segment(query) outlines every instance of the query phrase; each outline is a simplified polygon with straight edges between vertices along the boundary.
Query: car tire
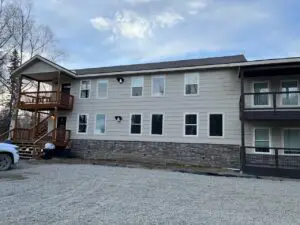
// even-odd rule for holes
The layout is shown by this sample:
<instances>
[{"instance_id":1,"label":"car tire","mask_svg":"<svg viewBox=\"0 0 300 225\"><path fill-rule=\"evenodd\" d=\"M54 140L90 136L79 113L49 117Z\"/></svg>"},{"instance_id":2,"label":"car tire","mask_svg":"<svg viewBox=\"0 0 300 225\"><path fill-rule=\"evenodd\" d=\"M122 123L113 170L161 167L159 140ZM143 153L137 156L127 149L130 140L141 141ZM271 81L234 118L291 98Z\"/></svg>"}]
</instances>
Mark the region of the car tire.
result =
<instances>
[{"instance_id":1,"label":"car tire","mask_svg":"<svg viewBox=\"0 0 300 225\"><path fill-rule=\"evenodd\" d=\"M12 165L12 159L10 155L5 153L4 154L0 154L0 171L4 171L10 169Z\"/></svg>"}]
</instances>

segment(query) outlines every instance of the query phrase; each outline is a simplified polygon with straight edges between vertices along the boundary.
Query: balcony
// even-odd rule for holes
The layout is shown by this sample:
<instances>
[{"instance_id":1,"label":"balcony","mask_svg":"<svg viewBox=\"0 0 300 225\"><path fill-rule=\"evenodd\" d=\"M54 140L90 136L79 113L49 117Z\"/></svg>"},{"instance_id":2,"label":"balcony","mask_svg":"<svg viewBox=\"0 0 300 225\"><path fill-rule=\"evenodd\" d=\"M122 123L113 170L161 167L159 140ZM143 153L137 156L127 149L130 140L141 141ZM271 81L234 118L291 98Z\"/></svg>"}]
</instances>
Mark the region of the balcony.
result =
<instances>
[{"instance_id":1,"label":"balcony","mask_svg":"<svg viewBox=\"0 0 300 225\"><path fill-rule=\"evenodd\" d=\"M18 106L19 109L31 111L40 110L51 110L55 109L55 107L60 110L72 110L73 108L74 101L74 97L71 95L61 92L53 91L41 91L39 92L24 92L20 93L20 100Z\"/></svg>"},{"instance_id":2,"label":"balcony","mask_svg":"<svg viewBox=\"0 0 300 225\"><path fill-rule=\"evenodd\" d=\"M240 116L245 120L300 120L300 91L291 91L287 92L270 92L250 93L246 93L242 94L240 101Z\"/></svg>"}]
</instances>

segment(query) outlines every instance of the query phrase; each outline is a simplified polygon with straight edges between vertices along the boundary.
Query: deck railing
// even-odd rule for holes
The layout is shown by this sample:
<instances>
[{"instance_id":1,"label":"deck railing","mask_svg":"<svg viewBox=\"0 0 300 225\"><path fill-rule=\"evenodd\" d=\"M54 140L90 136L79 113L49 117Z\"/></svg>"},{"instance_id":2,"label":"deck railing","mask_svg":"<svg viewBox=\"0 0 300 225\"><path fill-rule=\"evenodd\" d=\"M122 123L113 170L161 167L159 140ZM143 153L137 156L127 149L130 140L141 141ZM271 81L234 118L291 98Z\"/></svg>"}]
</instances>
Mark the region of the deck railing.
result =
<instances>
[{"instance_id":1,"label":"deck railing","mask_svg":"<svg viewBox=\"0 0 300 225\"><path fill-rule=\"evenodd\" d=\"M242 154L242 161L245 165L279 168L300 168L300 145L299 148L264 147L260 147L246 146L241 148Z\"/></svg>"},{"instance_id":2,"label":"deck railing","mask_svg":"<svg viewBox=\"0 0 300 225\"><path fill-rule=\"evenodd\" d=\"M74 100L73 96L62 92L52 91L41 91L39 92L22 92L20 95L20 99L19 104L21 107L27 105L25 106L30 106L45 105L43 106L59 105L70 108L74 107L73 106Z\"/></svg>"},{"instance_id":3,"label":"deck railing","mask_svg":"<svg viewBox=\"0 0 300 225\"><path fill-rule=\"evenodd\" d=\"M244 93L241 97L241 109L246 111L257 110L270 110L274 111L283 110L300 110L300 91L290 91L288 92L271 92L249 93Z\"/></svg>"}]
</instances>

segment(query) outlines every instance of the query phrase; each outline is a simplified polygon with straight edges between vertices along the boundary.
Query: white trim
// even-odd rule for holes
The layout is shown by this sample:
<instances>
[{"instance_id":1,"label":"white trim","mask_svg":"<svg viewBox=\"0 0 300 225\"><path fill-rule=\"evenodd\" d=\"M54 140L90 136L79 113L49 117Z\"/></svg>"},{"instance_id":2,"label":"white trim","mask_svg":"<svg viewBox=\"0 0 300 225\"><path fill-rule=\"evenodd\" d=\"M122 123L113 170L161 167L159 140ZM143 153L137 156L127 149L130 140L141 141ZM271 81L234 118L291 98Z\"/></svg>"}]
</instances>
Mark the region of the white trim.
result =
<instances>
[{"instance_id":1,"label":"white trim","mask_svg":"<svg viewBox=\"0 0 300 225\"><path fill-rule=\"evenodd\" d=\"M147 70L133 71L129 71L113 72L94 74L77 75L76 77L78 78L97 77L101 76L118 75L130 75L137 74L158 73L166 72L185 71L191 71L201 69L208 69L229 68L242 67L253 66L268 65L284 63L293 63L300 62L300 57L295 57L297 58L292 58L272 59L260 60L244 62L236 63L230 63L214 65L195 66L187 67L172 68L156 69Z\"/></svg>"},{"instance_id":2,"label":"white trim","mask_svg":"<svg viewBox=\"0 0 300 225\"><path fill-rule=\"evenodd\" d=\"M150 113L150 136L159 136L157 137L165 136L165 131L164 133L165 124L164 126L165 122L165 113L158 112L156 113ZM160 134L152 134L152 116L154 115L163 115L162 124L162 132L161 136Z\"/></svg>"},{"instance_id":3,"label":"white trim","mask_svg":"<svg viewBox=\"0 0 300 225\"><path fill-rule=\"evenodd\" d=\"M129 135L132 136L142 136L143 132L143 113L130 113L129 122ZM141 129L141 133L139 134L135 134L131 133L132 119L131 121L132 115L140 115L141 117L141 125L140 123Z\"/></svg>"},{"instance_id":4,"label":"white trim","mask_svg":"<svg viewBox=\"0 0 300 225\"><path fill-rule=\"evenodd\" d=\"M77 125L76 132L77 134L86 135L88 134L88 128L89 118L89 114L85 113L79 113L77 116ZM87 119L87 125L86 132L85 133L79 132L79 116L81 115L85 115Z\"/></svg>"},{"instance_id":5,"label":"white trim","mask_svg":"<svg viewBox=\"0 0 300 225\"><path fill-rule=\"evenodd\" d=\"M184 75L184 96L198 96L200 91L199 88L200 77L200 73L198 72L185 72ZM196 84L197 84L197 94L186 94L186 77L189 75L197 75L197 83L193 83Z\"/></svg>"},{"instance_id":6,"label":"white trim","mask_svg":"<svg viewBox=\"0 0 300 225\"><path fill-rule=\"evenodd\" d=\"M253 127L252 132L252 143L253 149L251 149L251 154L258 154L273 155L274 153L273 149L271 148L273 147L272 140L272 129L269 127ZM256 151L255 142L255 130L258 129L266 129L268 130L269 142L269 152L260 152Z\"/></svg>"},{"instance_id":7,"label":"white trim","mask_svg":"<svg viewBox=\"0 0 300 225\"><path fill-rule=\"evenodd\" d=\"M105 135L107 130L107 115L104 113L96 113L95 115L95 119L94 134L97 135ZM105 132L103 133L98 133L96 132L97 122L97 115L104 115L105 117L104 124L105 128Z\"/></svg>"},{"instance_id":8,"label":"white trim","mask_svg":"<svg viewBox=\"0 0 300 225\"><path fill-rule=\"evenodd\" d=\"M252 84L252 92L253 94L251 100L251 104L252 108L260 108L271 107L271 96L272 95L268 94L268 104L266 105L255 105L254 102L255 92L254 85L256 84L267 83L268 87L268 91L266 92L270 92L270 81L268 80L264 80L262 81L253 81Z\"/></svg>"},{"instance_id":9,"label":"white trim","mask_svg":"<svg viewBox=\"0 0 300 225\"><path fill-rule=\"evenodd\" d=\"M209 112L207 115L207 134L208 138L215 139L220 139L225 138L225 113L221 112ZM222 136L210 136L210 115L222 115Z\"/></svg>"},{"instance_id":10,"label":"white trim","mask_svg":"<svg viewBox=\"0 0 300 225\"><path fill-rule=\"evenodd\" d=\"M279 155L294 156L298 156L299 158L300 154L300 153L298 154L286 154L284 150L285 146L284 141L284 131L287 130L300 130L300 127L285 127L281 129L281 145L283 149L283 151L282 149L279 153ZM299 148L300 150L300 147Z\"/></svg>"},{"instance_id":11,"label":"white trim","mask_svg":"<svg viewBox=\"0 0 300 225\"><path fill-rule=\"evenodd\" d=\"M199 135L199 113L193 112L185 112L183 115L183 136L186 137L198 137ZM197 134L195 135L188 135L184 134L186 133L185 131L187 130L185 130L187 125L186 125L185 121L186 123L185 119L186 115L196 115L197 122L196 125L196 130ZM189 125L193 126L191 125L195 126L194 124L187 124Z\"/></svg>"},{"instance_id":12,"label":"white trim","mask_svg":"<svg viewBox=\"0 0 300 225\"><path fill-rule=\"evenodd\" d=\"M144 95L144 76L132 76L131 78L130 93L131 91L130 97L134 98L138 97L136 98L140 97L143 97ZM141 85L142 89L142 95L140 96L133 96L132 93L133 95L132 88L134 87L133 84L133 79L135 79L135 78L139 79L137 78L142 78L142 87Z\"/></svg>"},{"instance_id":13,"label":"white trim","mask_svg":"<svg viewBox=\"0 0 300 225\"><path fill-rule=\"evenodd\" d=\"M107 79L98 79L97 81L96 96L97 99L107 99L108 97L109 80ZM106 83L107 85L106 97L99 97L99 85L100 81L102 83Z\"/></svg>"},{"instance_id":14,"label":"white trim","mask_svg":"<svg viewBox=\"0 0 300 225\"><path fill-rule=\"evenodd\" d=\"M151 77L151 96L154 97L163 97L167 94L165 92L166 90L166 76L164 75L155 75ZM153 91L154 85L153 86L154 82L152 81L156 78L163 78L164 80L164 90L163 95L154 95Z\"/></svg>"},{"instance_id":15,"label":"white trim","mask_svg":"<svg viewBox=\"0 0 300 225\"><path fill-rule=\"evenodd\" d=\"M36 55L24 63L18 68L11 73L12 77L13 76L19 71L28 65L32 62L37 59L51 66L60 71L62 71L66 73L72 77L73 78L77 78L76 74L69 70L57 64L56 64L49 60L39 55Z\"/></svg>"},{"instance_id":16,"label":"white trim","mask_svg":"<svg viewBox=\"0 0 300 225\"><path fill-rule=\"evenodd\" d=\"M79 99L90 99L91 97L91 84L92 86L91 81L90 79L85 79L87 80L80 80L79 89ZM81 89L81 85L83 81L89 81L89 89ZM89 94L88 98L82 98L81 95L81 91L84 90L89 90Z\"/></svg>"},{"instance_id":17,"label":"white trim","mask_svg":"<svg viewBox=\"0 0 300 225\"><path fill-rule=\"evenodd\" d=\"M300 97L299 93L294 93L298 95L298 104L296 105L284 105L283 102L283 94L280 94L280 106L283 107L299 107L300 103ZM288 79L286 80L280 80L280 92L282 92L282 86L283 82L287 82L291 81L289 82L293 81L297 82L297 91L299 91L299 81L297 80Z\"/></svg>"}]
</instances>

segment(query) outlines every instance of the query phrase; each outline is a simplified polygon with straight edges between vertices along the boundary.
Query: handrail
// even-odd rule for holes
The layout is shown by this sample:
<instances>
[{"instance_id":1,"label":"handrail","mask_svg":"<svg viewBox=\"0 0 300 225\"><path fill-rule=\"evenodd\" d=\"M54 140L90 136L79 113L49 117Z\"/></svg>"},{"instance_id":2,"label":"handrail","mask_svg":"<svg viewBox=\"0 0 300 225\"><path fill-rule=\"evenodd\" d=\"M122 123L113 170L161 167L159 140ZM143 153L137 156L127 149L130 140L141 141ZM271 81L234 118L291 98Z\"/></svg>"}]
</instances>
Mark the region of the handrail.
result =
<instances>
[{"instance_id":1,"label":"handrail","mask_svg":"<svg viewBox=\"0 0 300 225\"><path fill-rule=\"evenodd\" d=\"M1 134L0 135L0 139L3 139L1 138L8 134L15 130L15 128L12 129L7 131Z\"/></svg>"},{"instance_id":2,"label":"handrail","mask_svg":"<svg viewBox=\"0 0 300 225\"><path fill-rule=\"evenodd\" d=\"M35 143L33 144L36 144L42 140L42 139L46 137L57 129L56 127L55 129L53 129L46 134L37 140L33 142Z\"/></svg>"},{"instance_id":3,"label":"handrail","mask_svg":"<svg viewBox=\"0 0 300 225\"><path fill-rule=\"evenodd\" d=\"M276 94L274 95L281 94L287 94L300 93L300 91L289 91L285 92L279 91L281 92L249 92L241 94L243 95L267 95Z\"/></svg>"}]
</instances>

